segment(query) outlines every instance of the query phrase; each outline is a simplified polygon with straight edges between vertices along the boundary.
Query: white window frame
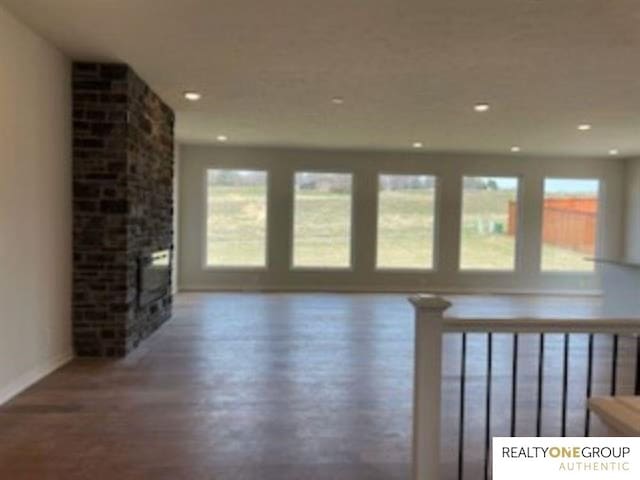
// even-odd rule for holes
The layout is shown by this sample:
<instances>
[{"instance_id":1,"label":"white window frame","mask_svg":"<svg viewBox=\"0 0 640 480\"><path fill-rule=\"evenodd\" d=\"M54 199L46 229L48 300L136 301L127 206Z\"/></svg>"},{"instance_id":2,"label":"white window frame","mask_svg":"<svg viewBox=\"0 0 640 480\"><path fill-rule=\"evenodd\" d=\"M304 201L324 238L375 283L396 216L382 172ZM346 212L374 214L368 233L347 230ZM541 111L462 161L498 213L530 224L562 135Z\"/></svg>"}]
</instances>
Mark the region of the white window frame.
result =
<instances>
[{"instance_id":1,"label":"white window frame","mask_svg":"<svg viewBox=\"0 0 640 480\"><path fill-rule=\"evenodd\" d=\"M516 274L521 270L522 258L522 244L521 239L524 208L522 203L523 193L523 176L519 174L497 173L483 173L464 173L459 177L460 187L460 216L458 224L459 233L458 246L458 257L457 272L460 274ZM514 250L513 267L508 269L504 268L470 268L466 269L462 267L463 236L464 204L465 189L464 188L464 179L473 177L488 178L498 178L515 179L517 182L517 192L516 196L517 208L517 217Z\"/></svg>"},{"instance_id":2,"label":"white window frame","mask_svg":"<svg viewBox=\"0 0 640 480\"><path fill-rule=\"evenodd\" d=\"M595 261L593 269L587 270L543 269L543 253L544 243L543 239L544 217L544 204L546 196L545 184L547 180L575 180L596 181L598 185L597 193L598 207L596 218L596 226L595 230L596 234L593 258L597 256L602 238L602 230L604 222L602 220L603 211L602 204L605 180L598 176L589 175L585 176L577 175L554 175L548 176L546 175L542 177L540 212L540 217L541 221L539 234L540 242L538 248L539 254L538 273L542 275L557 276L575 276L582 275L592 277L596 275L597 270ZM588 258L587 253L584 258Z\"/></svg>"},{"instance_id":3,"label":"white window frame","mask_svg":"<svg viewBox=\"0 0 640 480\"><path fill-rule=\"evenodd\" d=\"M355 221L355 205L356 191L355 172L351 170L340 170L336 169L332 170L311 168L297 168L291 172L291 215L290 228L289 271L294 272L353 272L355 261L355 233L354 229ZM345 266L296 266L294 262L295 260L295 237L296 215L296 175L305 173L320 174L349 175L350 179L350 211L349 220L350 224L349 233L349 265Z\"/></svg>"},{"instance_id":4,"label":"white window frame","mask_svg":"<svg viewBox=\"0 0 640 480\"><path fill-rule=\"evenodd\" d=\"M247 167L222 167L207 165L203 170L203 219L202 223L203 227L203 233L201 257L201 262L203 270L209 271L226 272L263 272L269 270L270 266L270 250L269 246L270 240L270 202L271 176L269 170L265 168ZM264 246L265 260L264 265L210 265L208 262L208 222L209 214L208 181L209 171L216 171L214 170L231 171L251 171L265 173L265 207L266 211L265 222L265 239Z\"/></svg>"},{"instance_id":5,"label":"white window frame","mask_svg":"<svg viewBox=\"0 0 640 480\"><path fill-rule=\"evenodd\" d=\"M376 175L377 184L375 205L376 225L374 248L374 271L382 273L433 273L438 271L439 245L440 191L440 177L433 173L410 171L378 171ZM423 176L432 177L434 181L433 236L432 242L431 263L431 267L386 267L378 265L379 236L380 216L379 212L380 208L380 178L385 175L390 176Z\"/></svg>"}]
</instances>

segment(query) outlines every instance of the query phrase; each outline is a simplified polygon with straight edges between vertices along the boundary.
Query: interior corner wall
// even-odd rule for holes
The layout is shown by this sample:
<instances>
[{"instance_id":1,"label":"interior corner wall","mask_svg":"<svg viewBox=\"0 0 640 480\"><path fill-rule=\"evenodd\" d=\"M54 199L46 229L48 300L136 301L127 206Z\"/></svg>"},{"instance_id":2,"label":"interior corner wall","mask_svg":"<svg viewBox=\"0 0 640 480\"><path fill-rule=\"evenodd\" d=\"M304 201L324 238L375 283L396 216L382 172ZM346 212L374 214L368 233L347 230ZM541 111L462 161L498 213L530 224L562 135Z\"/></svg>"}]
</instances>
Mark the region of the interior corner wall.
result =
<instances>
[{"instance_id":1,"label":"interior corner wall","mask_svg":"<svg viewBox=\"0 0 640 480\"><path fill-rule=\"evenodd\" d=\"M71 234L72 228L71 205L71 101L70 60L0 7L0 143L2 150L0 157L0 404L71 358Z\"/></svg>"},{"instance_id":2,"label":"interior corner wall","mask_svg":"<svg viewBox=\"0 0 640 480\"><path fill-rule=\"evenodd\" d=\"M178 272L179 264L178 260L179 254L179 217L179 194L178 196L179 188L180 160L180 150L179 145L176 145L174 152L173 175L173 254L172 259L173 263L172 270L172 277L171 281L172 285L172 294L176 294L179 290L178 285Z\"/></svg>"},{"instance_id":3,"label":"interior corner wall","mask_svg":"<svg viewBox=\"0 0 640 480\"><path fill-rule=\"evenodd\" d=\"M625 168L626 194L625 202L626 206L625 213L625 247L624 256L627 261L636 263L640 263L640 157L633 159L627 159Z\"/></svg>"},{"instance_id":4,"label":"interior corner wall","mask_svg":"<svg viewBox=\"0 0 640 480\"><path fill-rule=\"evenodd\" d=\"M598 224L597 256L617 258L623 253L624 161L608 158L560 158L508 155L437 154L409 152L340 151L295 149L223 147L208 145L182 145L180 149L179 208L180 251L179 258L179 286L181 290L304 290L396 292L425 291L554 293L599 292L599 275L592 273L546 273L539 270L542 221L543 181L545 177L598 178L602 183ZM269 170L269 233L268 244L269 268L262 270L217 270L204 268L205 212L205 173L207 168L264 169ZM350 271L294 271L289 266L293 210L293 172L305 170L351 172L354 176L354 265ZM376 270L374 266L376 229L377 177L378 173L408 173L437 175L439 214L436 231L436 270L428 272L396 272ZM460 272L457 266L461 200L461 177L465 175L492 176L516 176L520 178L522 219L518 246L520 262L515 272Z\"/></svg>"}]
</instances>

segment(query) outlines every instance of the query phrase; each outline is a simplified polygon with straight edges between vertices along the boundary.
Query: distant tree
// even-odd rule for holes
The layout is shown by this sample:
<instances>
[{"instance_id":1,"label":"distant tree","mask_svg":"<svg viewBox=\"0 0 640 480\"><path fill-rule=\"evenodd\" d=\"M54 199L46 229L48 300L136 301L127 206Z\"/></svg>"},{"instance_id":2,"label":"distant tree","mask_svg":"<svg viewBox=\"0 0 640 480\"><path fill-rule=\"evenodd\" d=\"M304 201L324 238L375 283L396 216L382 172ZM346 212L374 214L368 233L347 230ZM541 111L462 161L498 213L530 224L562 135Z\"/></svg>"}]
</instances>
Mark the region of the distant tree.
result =
<instances>
[{"instance_id":1,"label":"distant tree","mask_svg":"<svg viewBox=\"0 0 640 480\"><path fill-rule=\"evenodd\" d=\"M491 179L486 182L486 189L489 190L497 191L499 189L498 185L496 181L492 179Z\"/></svg>"},{"instance_id":2,"label":"distant tree","mask_svg":"<svg viewBox=\"0 0 640 480\"><path fill-rule=\"evenodd\" d=\"M465 189L472 189L483 190L487 189L486 181L480 177L464 177L464 185L463 185Z\"/></svg>"}]
</instances>

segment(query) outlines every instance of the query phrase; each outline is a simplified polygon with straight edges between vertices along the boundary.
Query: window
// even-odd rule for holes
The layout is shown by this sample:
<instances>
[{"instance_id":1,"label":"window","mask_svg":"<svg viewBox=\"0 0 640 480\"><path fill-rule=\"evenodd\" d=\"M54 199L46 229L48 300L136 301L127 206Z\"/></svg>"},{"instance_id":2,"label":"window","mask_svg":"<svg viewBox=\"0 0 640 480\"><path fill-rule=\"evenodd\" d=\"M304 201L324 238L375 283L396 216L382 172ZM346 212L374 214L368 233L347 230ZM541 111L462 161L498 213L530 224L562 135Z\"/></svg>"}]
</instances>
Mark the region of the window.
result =
<instances>
[{"instance_id":1,"label":"window","mask_svg":"<svg viewBox=\"0 0 640 480\"><path fill-rule=\"evenodd\" d=\"M515 255L517 228L517 219L518 179L511 177L463 177L463 198L462 213L460 269L489 270L513 270L515 263Z\"/></svg>"},{"instance_id":2,"label":"window","mask_svg":"<svg viewBox=\"0 0 640 480\"><path fill-rule=\"evenodd\" d=\"M544 188L543 220L542 235L542 270L563 271L593 271L594 263L584 259L595 255L598 207L599 180L590 179L545 179Z\"/></svg>"},{"instance_id":3,"label":"window","mask_svg":"<svg viewBox=\"0 0 640 480\"><path fill-rule=\"evenodd\" d=\"M266 267L267 196L267 173L262 171L213 169L207 171L207 222L206 265L213 267Z\"/></svg>"},{"instance_id":4,"label":"window","mask_svg":"<svg viewBox=\"0 0 640 480\"><path fill-rule=\"evenodd\" d=\"M377 259L376 263L378 268L410 268L427 269L433 266L434 213L435 195L435 177L423 175L379 175L377 241Z\"/></svg>"},{"instance_id":5,"label":"window","mask_svg":"<svg viewBox=\"0 0 640 480\"><path fill-rule=\"evenodd\" d=\"M349 268L351 264L351 208L352 174L297 172L295 176L293 259L293 267Z\"/></svg>"}]
</instances>

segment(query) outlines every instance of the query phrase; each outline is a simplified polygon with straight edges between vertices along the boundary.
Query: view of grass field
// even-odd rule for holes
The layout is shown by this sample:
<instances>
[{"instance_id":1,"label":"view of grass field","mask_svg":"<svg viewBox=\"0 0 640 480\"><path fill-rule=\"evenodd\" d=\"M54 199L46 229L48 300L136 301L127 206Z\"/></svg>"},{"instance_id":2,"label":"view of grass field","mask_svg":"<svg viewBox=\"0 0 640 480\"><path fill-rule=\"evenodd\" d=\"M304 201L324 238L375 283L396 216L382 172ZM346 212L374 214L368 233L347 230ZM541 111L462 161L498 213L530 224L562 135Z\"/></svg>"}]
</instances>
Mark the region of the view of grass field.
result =
<instances>
[{"instance_id":1,"label":"view of grass field","mask_svg":"<svg viewBox=\"0 0 640 480\"><path fill-rule=\"evenodd\" d=\"M257 267L266 265L267 204L266 197L267 189L266 182L262 185L236 186L209 184L208 191L207 259L207 265L219 267L231 266L246 267Z\"/></svg>"},{"instance_id":2,"label":"view of grass field","mask_svg":"<svg viewBox=\"0 0 640 480\"><path fill-rule=\"evenodd\" d=\"M267 221L265 185L248 185L236 186L210 184L208 192L207 264L213 266L264 266L266 262L266 241ZM351 197L349 192L334 192L309 189L296 192L294 238L294 264L298 266L350 266L351 209ZM378 265L391 268L430 268L433 249L433 224L434 194L426 195L424 188L415 190L383 191L380 195ZM507 203L515 194L509 191L472 190L465 197L465 212L461 238L463 247L462 268L513 268L515 238L507 234ZM592 268L584 259L585 253L549 245L545 245L546 258L552 258L553 269L584 270Z\"/></svg>"},{"instance_id":3,"label":"view of grass field","mask_svg":"<svg viewBox=\"0 0 640 480\"><path fill-rule=\"evenodd\" d=\"M595 267L595 263L584 259L591 256L582 252L577 252L569 249L557 247L553 245L545 244L541 264L542 271L561 271L582 272L593 271Z\"/></svg>"},{"instance_id":4,"label":"view of grass field","mask_svg":"<svg viewBox=\"0 0 640 480\"><path fill-rule=\"evenodd\" d=\"M293 266L300 267L344 268L351 266L351 195L347 192L332 192L305 190L296 192L294 220L294 241Z\"/></svg>"},{"instance_id":5,"label":"view of grass field","mask_svg":"<svg viewBox=\"0 0 640 480\"><path fill-rule=\"evenodd\" d=\"M415 188L391 188L383 183L385 179L391 182L399 177L389 175L381 180L378 199L377 256L376 264L378 268L417 269L427 269L433 267L434 208L435 198L435 190L432 185Z\"/></svg>"},{"instance_id":6,"label":"view of grass field","mask_svg":"<svg viewBox=\"0 0 640 480\"><path fill-rule=\"evenodd\" d=\"M517 178L501 179L478 177L465 177L463 193L461 228L460 268L464 270L513 270L515 266L515 236L507 234L507 227L509 202L517 200ZM492 182L493 188L486 188L487 182Z\"/></svg>"}]
</instances>

